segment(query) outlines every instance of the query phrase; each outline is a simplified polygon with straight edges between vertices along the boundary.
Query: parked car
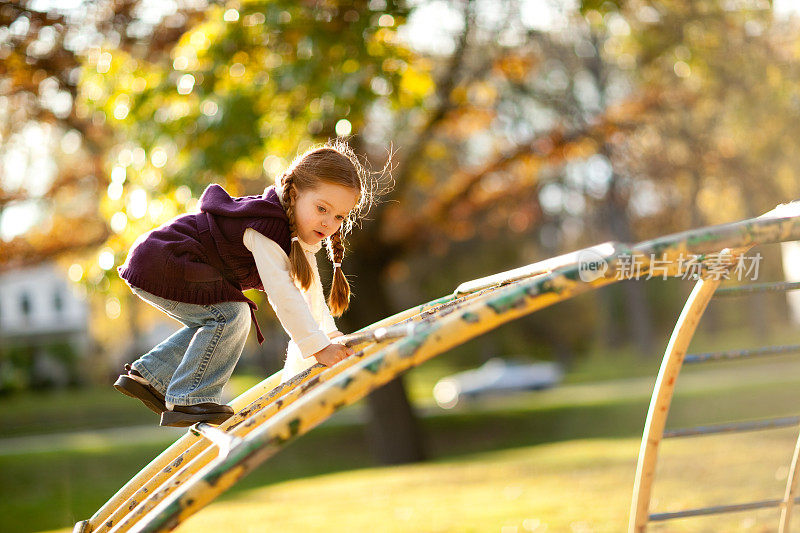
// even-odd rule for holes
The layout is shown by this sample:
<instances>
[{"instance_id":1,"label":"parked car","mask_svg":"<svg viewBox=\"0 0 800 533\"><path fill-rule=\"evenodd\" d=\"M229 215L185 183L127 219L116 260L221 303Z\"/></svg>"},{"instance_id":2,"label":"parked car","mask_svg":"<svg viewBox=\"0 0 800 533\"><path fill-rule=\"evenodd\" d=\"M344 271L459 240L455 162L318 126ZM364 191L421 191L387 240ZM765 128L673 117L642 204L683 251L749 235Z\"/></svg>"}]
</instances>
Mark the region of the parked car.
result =
<instances>
[{"instance_id":1,"label":"parked car","mask_svg":"<svg viewBox=\"0 0 800 533\"><path fill-rule=\"evenodd\" d=\"M563 370L558 363L518 359L492 358L478 368L457 373L439 380L434 386L433 393L435 400L440 407L450 409L466 399L472 399L481 396L504 394L520 391L546 389L557 385L563 380Z\"/></svg>"}]
</instances>

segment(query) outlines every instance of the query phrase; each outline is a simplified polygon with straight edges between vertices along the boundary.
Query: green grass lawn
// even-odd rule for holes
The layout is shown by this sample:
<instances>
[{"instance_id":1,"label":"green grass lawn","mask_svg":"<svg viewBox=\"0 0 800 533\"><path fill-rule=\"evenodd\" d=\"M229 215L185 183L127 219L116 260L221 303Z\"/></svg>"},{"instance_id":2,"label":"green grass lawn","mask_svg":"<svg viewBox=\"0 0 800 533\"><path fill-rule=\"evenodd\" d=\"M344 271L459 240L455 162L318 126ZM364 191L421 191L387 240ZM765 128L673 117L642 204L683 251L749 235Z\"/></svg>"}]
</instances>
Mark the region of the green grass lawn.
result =
<instances>
[{"instance_id":1,"label":"green grass lawn","mask_svg":"<svg viewBox=\"0 0 800 533\"><path fill-rule=\"evenodd\" d=\"M109 383L108 387L73 389L33 393L29 392L0 397L0 438L116 427L152 423L154 419L152 413L136 402L114 390Z\"/></svg>"},{"instance_id":2,"label":"green grass lawn","mask_svg":"<svg viewBox=\"0 0 800 533\"><path fill-rule=\"evenodd\" d=\"M638 438L577 440L480 453L432 463L391 468L370 468L285 482L242 492L219 501L189 520L180 530L188 532L217 531L229 524L267 525L274 531L376 531L395 532L574 531L619 532L626 528ZM733 448L721 437L709 437L664 445L665 467L659 470L653 508L658 511L780 497L786 474L785 466L794 444L794 431L785 431L777 435L744 435ZM709 518L673 521L652 527L651 531L774 531L777 511L769 510ZM698 470L698 447L706 453Z\"/></svg>"},{"instance_id":3,"label":"green grass lawn","mask_svg":"<svg viewBox=\"0 0 800 533\"><path fill-rule=\"evenodd\" d=\"M359 426L323 426L306 435L265 464L183 527L188 531L218 530L210 524L273 525L276 531L368 530L385 531L497 531L506 526L508 530L559 531L620 531L626 521L638 444L652 384L650 378L570 385L544 392L499 399L423 419L431 460L423 464L386 468L373 464ZM170 442L141 446L84 448L78 451L0 457L0 514L5 532L34 531L63 527L88 517L129 478ZM779 497L794 442L792 429L744 435L696 438L665 443L655 496L656 510ZM685 369L671 413L669 427L796 413L800 395L800 360L784 357L737 363L726 363ZM724 531L755 530L773 519L776 512L761 511L732 515L724 522ZM666 531L704 531L698 525L722 523L705 520L670 522Z\"/></svg>"},{"instance_id":4,"label":"green grass lawn","mask_svg":"<svg viewBox=\"0 0 800 533\"><path fill-rule=\"evenodd\" d=\"M183 526L184 531L248 530L305 531L620 531L625 528L641 431L660 358L645 359L628 352L599 351L577 364L562 388L487 400L445 412L432 407L431 390L436 380L454 369L446 360L435 359L406 375L411 397L429 415L422 420L430 461L415 465L382 468L373 463L360 425L323 425L288 447ZM0 530L10 533L66 528L90 516L114 492L176 437L166 434L161 441L121 445L97 438L52 454L25 451L0 457ZM663 447L652 506L658 511L780 497L795 439L794 429L666 442ZM797 414L800 401L800 356L688 366L681 375L668 427ZM16 395L0 399L0 438L123 426L156 425L158 418L135 402L110 388L77 390L37 395ZM674 521L652 527L651 531L773 531L777 512L769 510L709 518ZM698 336L692 352L756 345L743 334ZM236 395L262 378L255 376L238 376L231 382L230 395ZM798 343L793 331L774 334L770 344Z\"/></svg>"},{"instance_id":5,"label":"green grass lawn","mask_svg":"<svg viewBox=\"0 0 800 533\"><path fill-rule=\"evenodd\" d=\"M582 439L469 454L417 465L360 468L237 488L184 523L178 531L204 533L210 531L283 531L324 532L337 531L426 532L543 531L618 532L626 528L638 441L637 437L610 439ZM792 430L781 430L768 435L763 433L739 435L732 446L729 437L706 437L665 443L653 499L653 511L670 511L684 508L781 497L795 436ZM740 531L775 531L777 511L763 510L704 518L685 519L652 525L651 531L699 532ZM279 458L260 470L283 469ZM258 472L255 477L276 477L276 473Z\"/></svg>"}]
</instances>

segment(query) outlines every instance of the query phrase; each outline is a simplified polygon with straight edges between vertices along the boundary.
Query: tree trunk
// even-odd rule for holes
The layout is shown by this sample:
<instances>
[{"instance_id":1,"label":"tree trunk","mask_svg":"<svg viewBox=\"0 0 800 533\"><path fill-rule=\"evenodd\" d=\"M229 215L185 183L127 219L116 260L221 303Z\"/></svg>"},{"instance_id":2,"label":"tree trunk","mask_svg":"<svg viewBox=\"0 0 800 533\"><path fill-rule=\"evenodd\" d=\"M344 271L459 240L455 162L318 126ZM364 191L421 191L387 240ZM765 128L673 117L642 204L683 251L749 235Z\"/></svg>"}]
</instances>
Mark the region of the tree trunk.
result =
<instances>
[{"instance_id":1,"label":"tree trunk","mask_svg":"<svg viewBox=\"0 0 800 533\"><path fill-rule=\"evenodd\" d=\"M642 284L634 280L620 282L625 317L629 326L628 333L642 355L652 354L654 344L650 311ZM614 239L629 243L634 242L627 210L628 201L620 189L620 177L615 169L612 173L608 191L601 209L604 226ZM596 54L589 65L589 71L592 75L600 97L600 108L607 109L608 72L600 54ZM608 143L604 143L600 151L609 161L613 161L612 148ZM596 49L601 50L602 40L598 34L592 32L591 39ZM609 327L607 331L612 334L621 330ZM607 339L612 343L614 339Z\"/></svg>"},{"instance_id":2,"label":"tree trunk","mask_svg":"<svg viewBox=\"0 0 800 533\"><path fill-rule=\"evenodd\" d=\"M619 348L624 342L624 335L620 326L624 319L624 313L620 312L619 309L616 287L609 287L598 291L598 296L601 303L598 324L597 338L600 339L604 347L608 349Z\"/></svg>"},{"instance_id":3,"label":"tree trunk","mask_svg":"<svg viewBox=\"0 0 800 533\"><path fill-rule=\"evenodd\" d=\"M751 331L760 344L766 342L770 334L770 323L768 319L768 298L766 294L757 294L750 295L746 315L750 324ZM757 216L759 211L752 199L753 197L744 190L744 201L747 208L747 216Z\"/></svg>"},{"instance_id":4,"label":"tree trunk","mask_svg":"<svg viewBox=\"0 0 800 533\"><path fill-rule=\"evenodd\" d=\"M642 355L652 354L654 346L651 315L643 286L640 280L620 281L626 320L629 326L629 335ZM613 173L603 209L604 211L605 225L614 239L629 243L633 242L634 238L627 212L627 206L619 189L619 176Z\"/></svg>"},{"instance_id":5,"label":"tree trunk","mask_svg":"<svg viewBox=\"0 0 800 533\"><path fill-rule=\"evenodd\" d=\"M404 386L402 375L369 395L367 399L369 418L367 426L367 440L373 455L381 464L400 464L418 462L426 458L423 443L424 439L421 433L416 416L408 400Z\"/></svg>"},{"instance_id":6,"label":"tree trunk","mask_svg":"<svg viewBox=\"0 0 800 533\"><path fill-rule=\"evenodd\" d=\"M644 356L648 356L655 355L654 346L652 320L649 306L647 302L645 291L641 281L632 280L621 282L624 298L626 310L630 327L629 332L638 349L639 353Z\"/></svg>"},{"instance_id":7,"label":"tree trunk","mask_svg":"<svg viewBox=\"0 0 800 533\"><path fill-rule=\"evenodd\" d=\"M367 398L367 405L369 417L366 430L368 442L373 455L381 464L401 464L421 461L425 459L424 440L413 409L407 397L402 378L398 377L370 394ZM362 246L353 281L353 292L355 296L351 309L346 315L346 321L353 330L364 327L393 313L383 286L382 273L390 255L387 250L381 251L375 241L368 235L359 235Z\"/></svg>"}]
</instances>

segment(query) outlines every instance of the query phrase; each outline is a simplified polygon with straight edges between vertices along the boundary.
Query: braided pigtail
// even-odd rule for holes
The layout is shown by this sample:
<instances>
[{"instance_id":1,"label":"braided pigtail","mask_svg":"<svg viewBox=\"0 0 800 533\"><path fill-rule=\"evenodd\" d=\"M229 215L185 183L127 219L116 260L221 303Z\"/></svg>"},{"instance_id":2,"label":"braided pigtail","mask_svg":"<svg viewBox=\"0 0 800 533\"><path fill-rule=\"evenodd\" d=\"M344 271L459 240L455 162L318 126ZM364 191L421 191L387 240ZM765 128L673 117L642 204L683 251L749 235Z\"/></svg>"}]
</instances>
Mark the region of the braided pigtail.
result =
<instances>
[{"instance_id":1,"label":"braided pigtail","mask_svg":"<svg viewBox=\"0 0 800 533\"><path fill-rule=\"evenodd\" d=\"M341 316L347 309L349 305L350 295L350 289L349 284L342 270L341 265L345 250L340 230L330 236L326 243L329 258L333 263L333 278L328 299L328 305L333 316Z\"/></svg>"},{"instance_id":2,"label":"braided pigtail","mask_svg":"<svg viewBox=\"0 0 800 533\"><path fill-rule=\"evenodd\" d=\"M296 197L296 190L294 184L294 179L292 173L285 173L281 180L282 193L281 200L288 216L291 235L291 246L289 258L290 262L291 274L305 291L311 286L312 280L312 271L303 249L300 244L295 221L294 208L294 204Z\"/></svg>"},{"instance_id":3,"label":"braided pigtail","mask_svg":"<svg viewBox=\"0 0 800 533\"><path fill-rule=\"evenodd\" d=\"M344 239L352 228L368 211L379 195L391 190L392 151L382 171L373 174L362 162L344 140L337 139L324 145L311 148L296 157L276 182L280 181L280 200L288 216L292 240L290 253L291 275L302 290L308 290L313 282L313 270L299 241L297 222L295 213L298 198L305 207L303 195L318 188L322 183L340 186L357 193L357 203L350 210L337 231L326 239L328 254L334 265L333 279L328 297L328 305L333 315L340 316L348 309L351 292L347 279L342 270L341 265L345 250Z\"/></svg>"}]
</instances>

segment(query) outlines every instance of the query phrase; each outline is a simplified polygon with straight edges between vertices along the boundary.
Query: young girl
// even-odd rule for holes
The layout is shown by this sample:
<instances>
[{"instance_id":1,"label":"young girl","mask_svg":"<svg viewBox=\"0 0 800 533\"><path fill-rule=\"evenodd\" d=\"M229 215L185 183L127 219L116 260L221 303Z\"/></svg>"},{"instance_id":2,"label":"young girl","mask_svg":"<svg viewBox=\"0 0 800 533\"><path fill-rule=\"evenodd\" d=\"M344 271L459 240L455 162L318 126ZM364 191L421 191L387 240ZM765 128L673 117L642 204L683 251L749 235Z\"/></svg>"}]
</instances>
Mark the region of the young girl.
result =
<instances>
[{"instance_id":1,"label":"young girl","mask_svg":"<svg viewBox=\"0 0 800 533\"><path fill-rule=\"evenodd\" d=\"M352 354L352 350L331 340L340 335L330 313L340 316L349 306L350 288L340 266L344 253L343 238L371 202L369 175L347 144L339 141L311 150L296 158L279 180L279 187L269 186L261 196L231 197L218 185L210 185L200 198L200 212L179 217L137 239L119 273L137 296L182 323L184 327L128 366L114 385L119 391L143 402L148 408L161 415L161 426L188 426L198 422L221 423L234 413L229 406L220 404L222 388L229 379L244 346L251 320L255 323L259 344L264 340L253 313L256 307L241 291L254 288L264 290L281 323L291 338L284 374L284 380L317 362L330 366ZM324 240L335 271L327 306L324 300L315 257L321 246Z\"/></svg>"}]
</instances>

